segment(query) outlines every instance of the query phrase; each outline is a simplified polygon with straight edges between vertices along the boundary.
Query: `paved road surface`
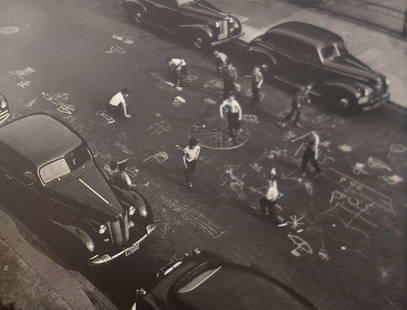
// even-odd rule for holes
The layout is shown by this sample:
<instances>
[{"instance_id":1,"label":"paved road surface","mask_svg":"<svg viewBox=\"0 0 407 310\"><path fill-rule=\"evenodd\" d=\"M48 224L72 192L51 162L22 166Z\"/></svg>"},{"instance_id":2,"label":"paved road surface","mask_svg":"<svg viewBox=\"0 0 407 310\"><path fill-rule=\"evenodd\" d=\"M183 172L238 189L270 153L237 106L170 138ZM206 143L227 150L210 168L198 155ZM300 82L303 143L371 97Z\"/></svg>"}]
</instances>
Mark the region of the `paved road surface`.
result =
<instances>
[{"instance_id":1,"label":"paved road surface","mask_svg":"<svg viewBox=\"0 0 407 310\"><path fill-rule=\"evenodd\" d=\"M130 305L135 287L151 285L151 280L160 265L194 247L214 250L240 263L257 267L292 287L322 309L401 309L406 306L405 286L405 216L406 204L403 190L406 164L405 115L395 106L387 106L371 113L344 118L320 106L304 107L304 129L289 128L283 130L276 126L277 119L287 111L294 90L273 82L264 87L265 99L255 111L250 108L247 94L249 80L241 78L243 89L240 99L247 120L243 123L249 138L242 147L232 150L214 148L226 148L221 139L225 124L219 121L217 79L210 55L188 49L161 32L132 25L116 0L71 1L5 1L1 4L1 26L16 26L16 34L0 35L0 84L10 103L13 118L33 112L43 111L59 117L79 131L88 141L99 164L103 166L111 159L130 157L130 167L140 169L132 176L151 203L160 226L141 252L126 260L120 260L106 267L83 271L85 276L100 287L114 302L124 309ZM268 171L273 166L283 175L278 185L284 194L280 201L290 225L284 228L276 228L259 214L257 203L265 183L261 171ZM319 130L322 142L322 155L320 159L324 172L318 179L313 179L311 170L304 180L298 172L302 140L292 141L308 132L312 128ZM179 151L175 150L175 144L185 145L191 129L209 148L203 148L194 181L195 186L192 192L185 189ZM184 57L189 64L191 80L181 93L172 93L160 79L165 69L164 59L168 56ZM104 104L114 92L126 86L131 90L129 100L133 119L109 124L103 116ZM241 77L249 73L241 52L232 45L226 48L236 62ZM217 130L213 133L200 129L193 124L204 121ZM45 233L28 221L28 225L40 235ZM181 96L187 103L173 101L175 96ZM45 238L52 244L58 241Z\"/></svg>"}]
</instances>

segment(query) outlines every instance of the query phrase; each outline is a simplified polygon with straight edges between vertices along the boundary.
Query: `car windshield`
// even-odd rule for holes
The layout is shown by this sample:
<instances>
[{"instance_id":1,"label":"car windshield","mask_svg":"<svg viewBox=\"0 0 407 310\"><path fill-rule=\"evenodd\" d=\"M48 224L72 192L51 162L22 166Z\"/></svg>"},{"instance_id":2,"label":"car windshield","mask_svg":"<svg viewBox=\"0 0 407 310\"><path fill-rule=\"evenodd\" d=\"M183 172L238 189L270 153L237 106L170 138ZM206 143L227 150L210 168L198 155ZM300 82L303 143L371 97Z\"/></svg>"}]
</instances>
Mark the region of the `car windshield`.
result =
<instances>
[{"instance_id":1,"label":"car windshield","mask_svg":"<svg viewBox=\"0 0 407 310\"><path fill-rule=\"evenodd\" d=\"M87 161L91 159L90 153L86 147L80 147L69 153L63 158L57 160L47 164L40 169L39 173L42 181L46 184L56 179L58 179L68 174L73 171L79 167L83 166Z\"/></svg>"}]
</instances>

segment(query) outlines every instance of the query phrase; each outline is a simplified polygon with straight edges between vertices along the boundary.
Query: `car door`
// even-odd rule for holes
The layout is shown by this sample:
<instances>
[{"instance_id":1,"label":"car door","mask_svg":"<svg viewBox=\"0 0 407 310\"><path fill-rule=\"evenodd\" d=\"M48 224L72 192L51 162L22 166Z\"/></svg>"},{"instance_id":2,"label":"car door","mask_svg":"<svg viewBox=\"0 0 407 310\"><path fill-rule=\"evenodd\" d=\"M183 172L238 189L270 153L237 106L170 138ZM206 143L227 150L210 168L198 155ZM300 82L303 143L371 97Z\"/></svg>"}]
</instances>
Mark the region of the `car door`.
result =
<instances>
[{"instance_id":1,"label":"car door","mask_svg":"<svg viewBox=\"0 0 407 310\"><path fill-rule=\"evenodd\" d=\"M295 76L295 82L303 86L306 83L311 83L318 84L321 79L323 79L323 71L321 67L321 62L318 53L317 49L313 46L309 44L302 42L298 42L295 49L296 55L291 59L295 65L297 74Z\"/></svg>"},{"instance_id":2,"label":"car door","mask_svg":"<svg viewBox=\"0 0 407 310\"><path fill-rule=\"evenodd\" d=\"M2 195L6 200L14 202L20 205L24 208L27 206L36 210L37 206L43 204L44 200L41 191L41 185L35 175L35 168L16 154L11 157L2 152L0 155L0 183Z\"/></svg>"},{"instance_id":3,"label":"car door","mask_svg":"<svg viewBox=\"0 0 407 310\"><path fill-rule=\"evenodd\" d=\"M148 5L149 15L151 22L167 29L164 30L173 31L176 26L177 26L179 14L177 9L176 0L145 0Z\"/></svg>"},{"instance_id":4,"label":"car door","mask_svg":"<svg viewBox=\"0 0 407 310\"><path fill-rule=\"evenodd\" d=\"M295 75L296 69L296 59L293 52L295 45L292 39L276 33L267 33L265 36L265 40L266 44L271 51L275 61L275 65L272 69L272 73L275 78L284 80L285 81L291 81Z\"/></svg>"}]
</instances>

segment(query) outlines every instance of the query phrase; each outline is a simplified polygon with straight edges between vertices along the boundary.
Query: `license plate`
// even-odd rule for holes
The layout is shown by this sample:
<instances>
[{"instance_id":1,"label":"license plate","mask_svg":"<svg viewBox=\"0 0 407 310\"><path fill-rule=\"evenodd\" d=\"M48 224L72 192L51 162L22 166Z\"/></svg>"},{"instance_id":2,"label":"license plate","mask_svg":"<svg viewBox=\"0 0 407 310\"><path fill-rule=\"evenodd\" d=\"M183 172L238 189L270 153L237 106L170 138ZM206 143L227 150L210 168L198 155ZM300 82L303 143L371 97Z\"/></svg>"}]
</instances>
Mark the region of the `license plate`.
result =
<instances>
[{"instance_id":1,"label":"license plate","mask_svg":"<svg viewBox=\"0 0 407 310\"><path fill-rule=\"evenodd\" d=\"M139 249L139 245L140 244L136 243L134 244L130 247L125 250L125 255L126 257L131 255Z\"/></svg>"}]
</instances>

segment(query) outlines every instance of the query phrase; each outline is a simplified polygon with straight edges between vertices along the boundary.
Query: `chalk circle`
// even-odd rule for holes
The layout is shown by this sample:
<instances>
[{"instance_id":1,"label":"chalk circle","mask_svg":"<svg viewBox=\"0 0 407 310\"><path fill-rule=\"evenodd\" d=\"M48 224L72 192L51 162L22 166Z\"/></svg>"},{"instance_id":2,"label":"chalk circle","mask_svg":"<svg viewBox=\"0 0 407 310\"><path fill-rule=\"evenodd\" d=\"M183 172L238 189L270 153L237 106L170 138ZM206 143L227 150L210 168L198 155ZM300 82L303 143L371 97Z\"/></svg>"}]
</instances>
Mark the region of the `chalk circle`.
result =
<instances>
[{"instance_id":1,"label":"chalk circle","mask_svg":"<svg viewBox=\"0 0 407 310\"><path fill-rule=\"evenodd\" d=\"M244 114L242 117L243 121L250 123L259 123L259 121L257 115L251 114Z\"/></svg>"},{"instance_id":2,"label":"chalk circle","mask_svg":"<svg viewBox=\"0 0 407 310\"><path fill-rule=\"evenodd\" d=\"M219 118L209 118L196 123L191 126L188 131L188 137L195 137L199 141L199 145L203 147L208 149L221 150L227 150L236 149L242 147L249 139L250 134L250 130L246 127L242 125L240 130L237 135L235 143L233 141L229 141L229 137L227 127L227 120Z\"/></svg>"},{"instance_id":3,"label":"chalk circle","mask_svg":"<svg viewBox=\"0 0 407 310\"><path fill-rule=\"evenodd\" d=\"M16 33L20 31L20 28L16 26L5 26L0 28L0 35L11 35Z\"/></svg>"}]
</instances>

